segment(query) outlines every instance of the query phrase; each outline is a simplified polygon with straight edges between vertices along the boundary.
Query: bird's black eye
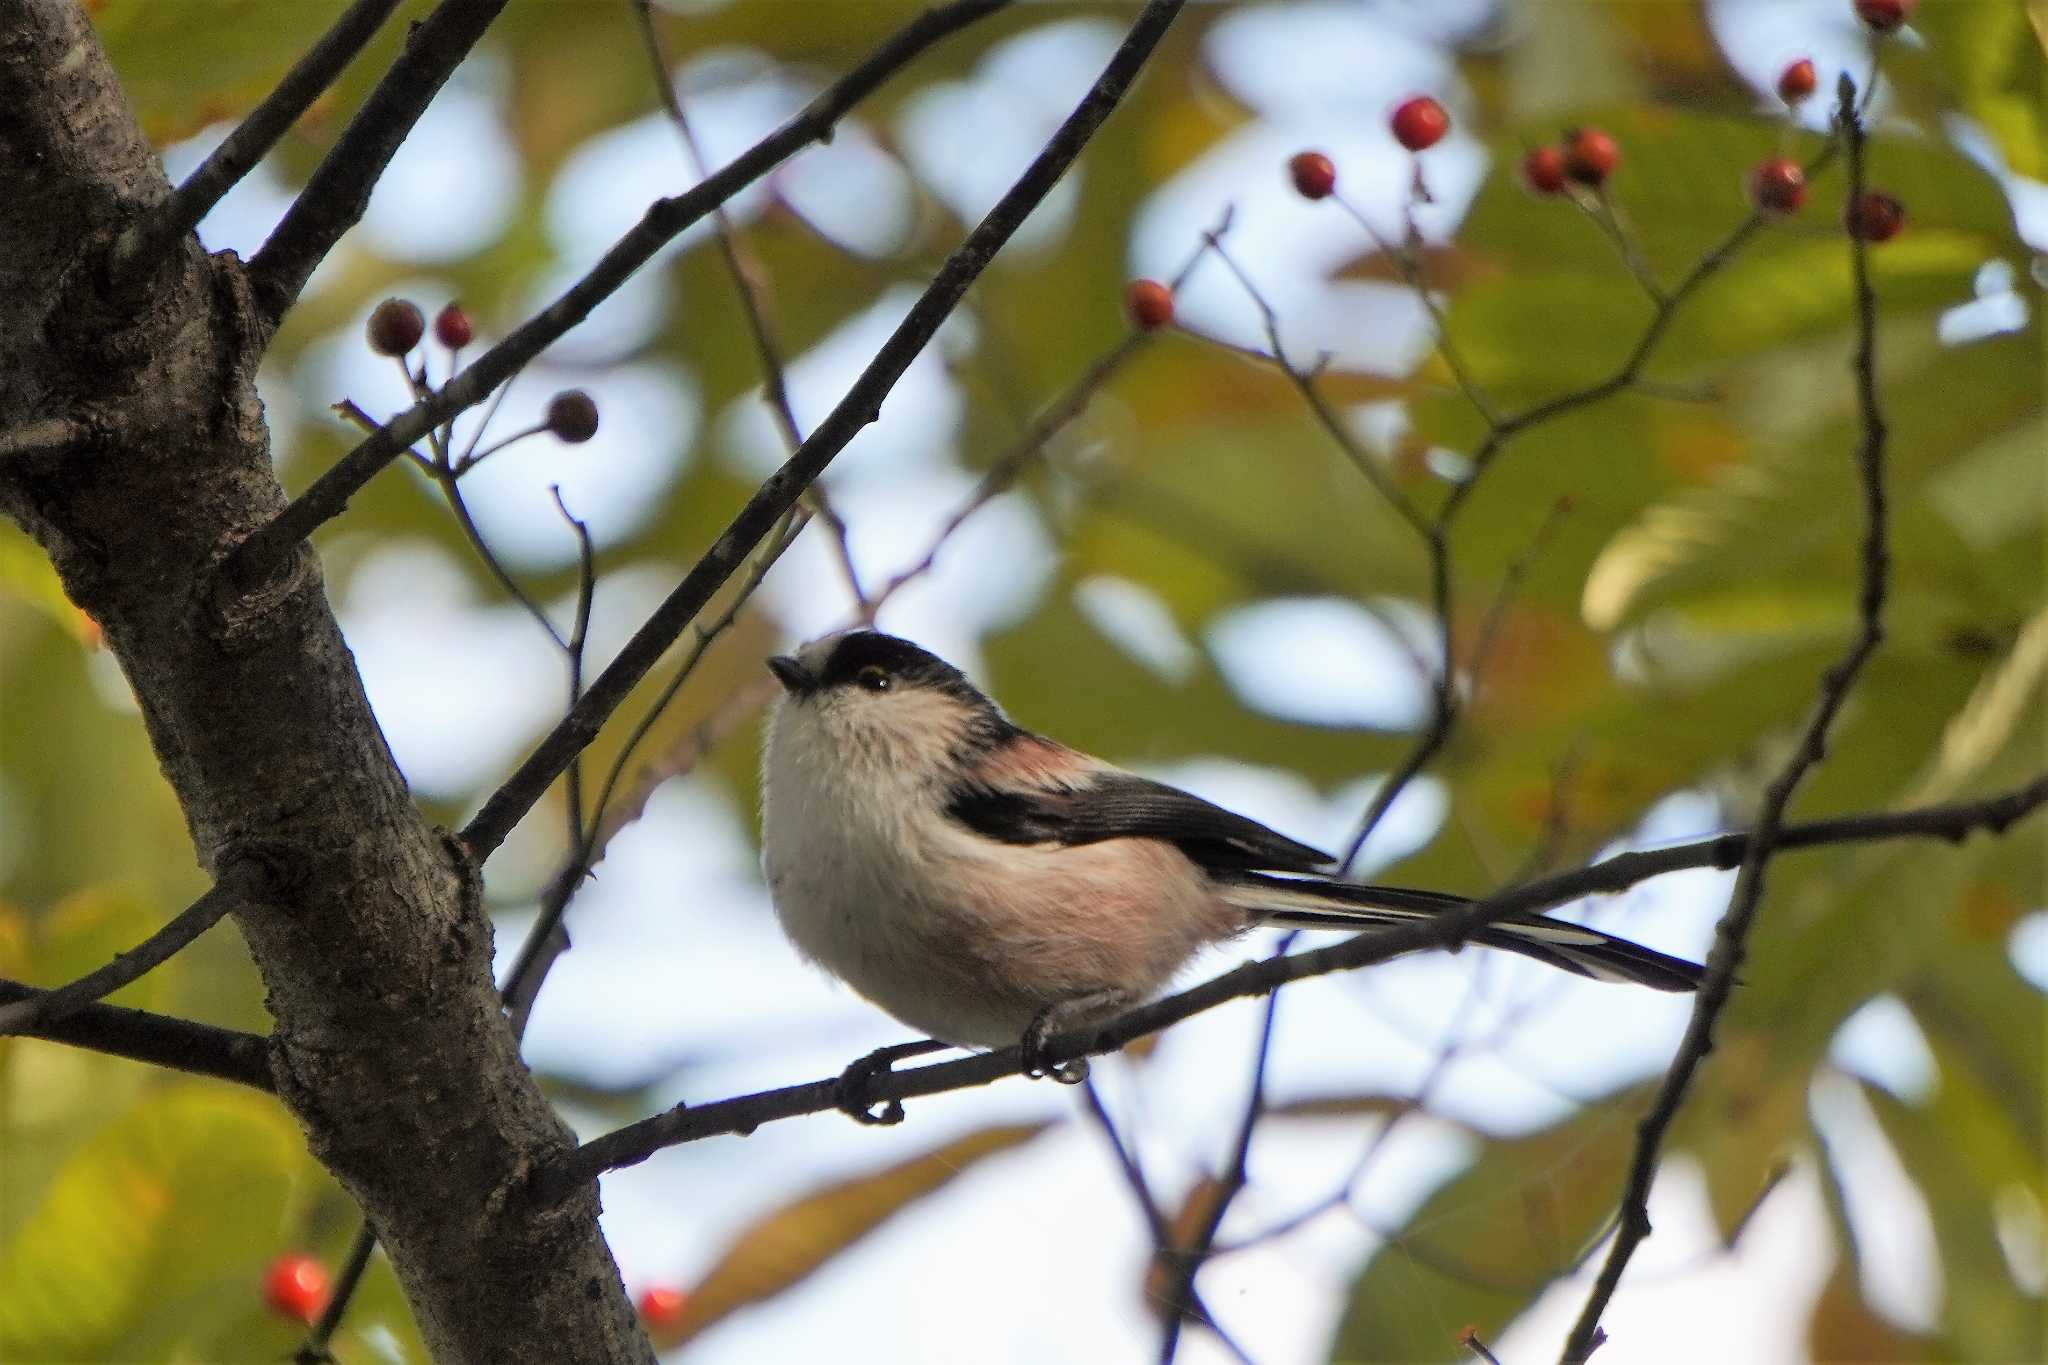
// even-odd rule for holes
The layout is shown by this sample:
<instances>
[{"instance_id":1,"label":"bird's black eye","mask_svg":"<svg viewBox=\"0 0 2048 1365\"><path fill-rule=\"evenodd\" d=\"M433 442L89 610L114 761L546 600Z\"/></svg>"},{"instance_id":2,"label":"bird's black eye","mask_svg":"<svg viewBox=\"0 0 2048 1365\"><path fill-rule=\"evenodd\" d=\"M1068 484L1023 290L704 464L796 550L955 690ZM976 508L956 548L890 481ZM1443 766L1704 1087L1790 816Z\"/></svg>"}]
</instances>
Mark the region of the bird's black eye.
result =
<instances>
[{"instance_id":1,"label":"bird's black eye","mask_svg":"<svg viewBox=\"0 0 2048 1365\"><path fill-rule=\"evenodd\" d=\"M871 664L860 668L855 676L855 681L862 687L868 690L878 692L885 691L891 686L891 678L886 669L879 665Z\"/></svg>"}]
</instances>

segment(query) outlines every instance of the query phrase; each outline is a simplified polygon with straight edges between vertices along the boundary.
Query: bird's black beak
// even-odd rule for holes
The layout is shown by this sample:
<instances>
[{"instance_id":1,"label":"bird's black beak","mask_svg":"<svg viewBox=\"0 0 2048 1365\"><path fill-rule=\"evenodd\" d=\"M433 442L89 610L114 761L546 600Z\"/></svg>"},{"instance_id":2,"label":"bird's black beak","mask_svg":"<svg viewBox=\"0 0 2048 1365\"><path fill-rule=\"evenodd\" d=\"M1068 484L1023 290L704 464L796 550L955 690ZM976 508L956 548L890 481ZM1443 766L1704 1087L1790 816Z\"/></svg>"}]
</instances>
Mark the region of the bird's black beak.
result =
<instances>
[{"instance_id":1,"label":"bird's black beak","mask_svg":"<svg viewBox=\"0 0 2048 1365\"><path fill-rule=\"evenodd\" d=\"M767 659L767 666L789 693L800 695L813 690L817 681L806 667L794 656L778 655Z\"/></svg>"}]
</instances>

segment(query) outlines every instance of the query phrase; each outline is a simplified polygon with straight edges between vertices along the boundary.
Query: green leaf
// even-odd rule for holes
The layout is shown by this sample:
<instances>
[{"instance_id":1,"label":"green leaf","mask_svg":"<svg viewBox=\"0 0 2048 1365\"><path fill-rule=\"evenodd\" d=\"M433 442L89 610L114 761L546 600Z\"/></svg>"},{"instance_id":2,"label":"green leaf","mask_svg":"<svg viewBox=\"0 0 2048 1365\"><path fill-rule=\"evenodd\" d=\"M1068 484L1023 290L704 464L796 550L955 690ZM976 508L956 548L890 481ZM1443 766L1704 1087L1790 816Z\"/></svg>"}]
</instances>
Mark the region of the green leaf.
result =
<instances>
[{"instance_id":1,"label":"green leaf","mask_svg":"<svg viewBox=\"0 0 2048 1365\"><path fill-rule=\"evenodd\" d=\"M169 1356L176 1341L226 1306L254 1299L262 1265L278 1248L293 1188L307 1162L296 1126L270 1099L212 1086L181 1085L160 1090L115 1119L65 1165L36 1208L0 1249L0 1352L14 1359L57 1360L108 1354L133 1360L137 1343L152 1343L149 1354Z\"/></svg>"},{"instance_id":2,"label":"green leaf","mask_svg":"<svg viewBox=\"0 0 2048 1365\"><path fill-rule=\"evenodd\" d=\"M146 133L160 144L190 136L210 123L239 116L270 90L309 45L343 12L347 0L295 0L287 5L264 0L209 0L205 3L167 5L148 0L92 0L86 6Z\"/></svg>"},{"instance_id":3,"label":"green leaf","mask_svg":"<svg viewBox=\"0 0 2048 1365\"><path fill-rule=\"evenodd\" d=\"M1602 1226L1613 1203L1634 1137L1634 1118L1649 1092L1633 1089L1604 1098L1547 1129L1524 1137L1489 1141L1469 1168L1433 1193L1368 1261L1353 1289L1331 1350L1331 1359L1352 1362L1446 1360L1458 1357L1457 1334L1468 1325L1491 1338L1554 1279L1569 1272Z\"/></svg>"},{"instance_id":4,"label":"green leaf","mask_svg":"<svg viewBox=\"0 0 2048 1365\"><path fill-rule=\"evenodd\" d=\"M2048 133L2043 113L2045 23L2040 8L2005 0L1931 0L1914 13L1913 26L1927 41L1927 49L1955 105L1982 125L2013 172L2038 179L2048 175Z\"/></svg>"}]
</instances>

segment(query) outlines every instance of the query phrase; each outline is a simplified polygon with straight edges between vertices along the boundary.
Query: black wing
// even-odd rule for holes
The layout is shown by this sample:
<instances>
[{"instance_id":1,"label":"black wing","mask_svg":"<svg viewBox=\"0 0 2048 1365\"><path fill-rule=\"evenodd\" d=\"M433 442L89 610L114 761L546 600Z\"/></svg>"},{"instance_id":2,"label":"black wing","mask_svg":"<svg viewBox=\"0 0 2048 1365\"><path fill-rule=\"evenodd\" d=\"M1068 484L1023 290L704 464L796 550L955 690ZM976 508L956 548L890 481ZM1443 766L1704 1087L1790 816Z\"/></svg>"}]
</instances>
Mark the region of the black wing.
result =
<instances>
[{"instance_id":1,"label":"black wing","mask_svg":"<svg viewBox=\"0 0 2048 1365\"><path fill-rule=\"evenodd\" d=\"M957 793L947 813L982 835L1007 843L1079 845L1129 837L1153 838L1173 844L1199 865L1210 872L1256 870L1311 872L1335 861L1323 852L1177 788L1131 774L1111 770L1092 775L1084 785L1052 785L999 791L980 786Z\"/></svg>"}]
</instances>

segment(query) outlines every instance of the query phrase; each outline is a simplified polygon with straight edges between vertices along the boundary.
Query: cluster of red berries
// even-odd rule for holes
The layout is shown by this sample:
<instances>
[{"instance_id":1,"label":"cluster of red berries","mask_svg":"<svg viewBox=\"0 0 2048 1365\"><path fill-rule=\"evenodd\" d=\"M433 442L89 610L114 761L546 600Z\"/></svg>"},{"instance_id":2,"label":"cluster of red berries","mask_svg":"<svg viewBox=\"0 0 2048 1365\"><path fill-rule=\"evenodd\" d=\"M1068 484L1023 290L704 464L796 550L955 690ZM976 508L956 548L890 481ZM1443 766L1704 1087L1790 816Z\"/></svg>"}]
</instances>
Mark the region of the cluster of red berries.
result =
<instances>
[{"instance_id":1,"label":"cluster of red berries","mask_svg":"<svg viewBox=\"0 0 2048 1365\"><path fill-rule=\"evenodd\" d=\"M409 299L394 297L385 299L373 309L366 323L366 338L370 348L378 354L403 360L423 340L428 326L421 308ZM584 390L572 389L557 393L549 402L542 428L566 443L579 444L592 439L599 427L599 411L593 398ZM432 323L434 339L452 354L473 342L475 329L465 311L452 301L437 313Z\"/></svg>"},{"instance_id":2,"label":"cluster of red berries","mask_svg":"<svg viewBox=\"0 0 2048 1365\"><path fill-rule=\"evenodd\" d=\"M426 321L420 308L409 299L387 298L373 310L366 325L367 338L372 350L391 357L403 357L420 343L426 332ZM438 312L433 323L434 339L451 352L459 350L473 340L473 328L469 318L459 305L451 302Z\"/></svg>"},{"instance_id":3,"label":"cluster of red berries","mask_svg":"<svg viewBox=\"0 0 2048 1365\"><path fill-rule=\"evenodd\" d=\"M1801 210L1808 194L1804 169L1794 160L1776 156L1759 163L1750 174L1748 186L1752 202L1764 213L1783 217ZM1904 209L1897 199L1881 191L1867 191L1844 208L1844 226L1853 235L1873 243L1890 240L1904 227ZM1819 80L1814 60L1802 57L1784 67L1776 82L1776 92L1787 105L1797 105L1815 92ZM1914 8L1914 0L1857 0L1856 9L1861 20L1878 34L1888 33L1903 24Z\"/></svg>"},{"instance_id":4,"label":"cluster of red berries","mask_svg":"<svg viewBox=\"0 0 2048 1365\"><path fill-rule=\"evenodd\" d=\"M1597 126L1584 126L1568 130L1560 143L1535 148L1526 153L1521 164L1521 174L1526 185L1534 192L1547 195L1562 193L1571 181L1593 188L1602 186L1619 166L1620 147L1611 135Z\"/></svg>"},{"instance_id":5,"label":"cluster of red berries","mask_svg":"<svg viewBox=\"0 0 2048 1365\"><path fill-rule=\"evenodd\" d=\"M1563 194L1573 182L1595 190L1604 185L1620 165L1620 147L1612 135L1595 125L1569 129L1558 143L1530 149L1519 166L1524 183L1536 194ZM1750 172L1749 194L1759 210L1778 216L1799 212L1808 196L1804 168L1791 158L1775 157L1763 161ZM1416 154L1438 143L1450 129L1450 115L1436 99L1420 94L1402 101L1389 115L1389 130L1402 147ZM1895 197L1873 190L1846 206L1844 220L1847 231L1870 242L1888 241L1904 227L1904 208ZM1157 281L1139 278L1126 287L1125 305L1132 324L1145 331L1170 325L1175 314L1172 289ZM1337 171L1329 155L1313 150L1296 153L1286 165L1294 190L1313 202L1336 193ZM1918 0L1854 0L1855 11L1864 24L1878 34L1888 34L1905 24ZM1787 105L1796 105L1816 92L1819 74L1812 58L1801 58L1788 64L1777 79L1777 93Z\"/></svg>"}]
</instances>

